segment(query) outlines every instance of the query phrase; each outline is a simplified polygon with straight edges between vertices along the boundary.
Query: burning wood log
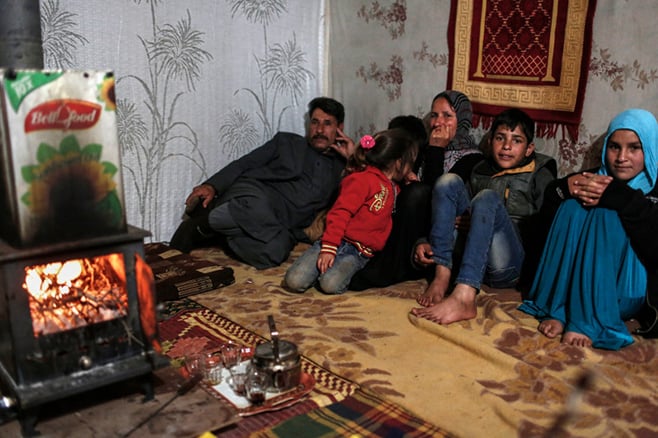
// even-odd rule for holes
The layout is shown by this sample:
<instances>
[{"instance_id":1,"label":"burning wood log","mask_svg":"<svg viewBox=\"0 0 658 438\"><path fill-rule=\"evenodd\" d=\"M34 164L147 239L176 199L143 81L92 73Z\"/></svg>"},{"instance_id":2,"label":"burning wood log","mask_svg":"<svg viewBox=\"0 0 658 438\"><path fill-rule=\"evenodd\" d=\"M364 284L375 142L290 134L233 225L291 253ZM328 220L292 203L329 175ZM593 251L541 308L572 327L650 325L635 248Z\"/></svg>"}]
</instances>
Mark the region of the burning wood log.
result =
<instances>
[{"instance_id":1,"label":"burning wood log","mask_svg":"<svg viewBox=\"0 0 658 438\"><path fill-rule=\"evenodd\" d=\"M126 316L128 304L126 289L125 269L122 255L112 254L106 256L82 259L77 259L34 266L26 268L26 276L23 287L29 293L30 309L35 335L41 335Z\"/></svg>"}]
</instances>

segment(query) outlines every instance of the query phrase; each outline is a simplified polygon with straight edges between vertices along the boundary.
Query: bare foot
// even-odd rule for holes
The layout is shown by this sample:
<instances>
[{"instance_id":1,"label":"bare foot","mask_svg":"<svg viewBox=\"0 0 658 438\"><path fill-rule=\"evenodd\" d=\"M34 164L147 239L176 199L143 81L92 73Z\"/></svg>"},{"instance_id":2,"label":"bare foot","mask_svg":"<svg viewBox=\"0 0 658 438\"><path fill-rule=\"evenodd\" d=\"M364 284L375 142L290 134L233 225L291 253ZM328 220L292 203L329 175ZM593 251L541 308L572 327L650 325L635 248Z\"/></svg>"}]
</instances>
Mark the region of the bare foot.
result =
<instances>
[{"instance_id":1,"label":"bare foot","mask_svg":"<svg viewBox=\"0 0 658 438\"><path fill-rule=\"evenodd\" d=\"M476 294L476 289L463 284L458 284L452 293L448 297L437 303L428 307L415 308L411 310L412 314L439 324L450 324L458 321L472 319L477 315Z\"/></svg>"},{"instance_id":2,"label":"bare foot","mask_svg":"<svg viewBox=\"0 0 658 438\"><path fill-rule=\"evenodd\" d=\"M575 332L566 332L562 339L562 343L568 344L573 346L584 347L592 347L592 342L590 338L583 334Z\"/></svg>"},{"instance_id":3,"label":"bare foot","mask_svg":"<svg viewBox=\"0 0 658 438\"><path fill-rule=\"evenodd\" d=\"M435 270L435 276L432 282L428 286L424 293L417 297L416 301L422 306L427 307L437 304L442 301L449 286L450 277L451 273L450 269L445 266L440 265L436 265Z\"/></svg>"},{"instance_id":4,"label":"bare foot","mask_svg":"<svg viewBox=\"0 0 658 438\"><path fill-rule=\"evenodd\" d=\"M554 338L563 333L563 324L558 320L552 319L548 319L550 320L545 320L540 323L538 327L539 332L540 332L549 338Z\"/></svg>"}]
</instances>

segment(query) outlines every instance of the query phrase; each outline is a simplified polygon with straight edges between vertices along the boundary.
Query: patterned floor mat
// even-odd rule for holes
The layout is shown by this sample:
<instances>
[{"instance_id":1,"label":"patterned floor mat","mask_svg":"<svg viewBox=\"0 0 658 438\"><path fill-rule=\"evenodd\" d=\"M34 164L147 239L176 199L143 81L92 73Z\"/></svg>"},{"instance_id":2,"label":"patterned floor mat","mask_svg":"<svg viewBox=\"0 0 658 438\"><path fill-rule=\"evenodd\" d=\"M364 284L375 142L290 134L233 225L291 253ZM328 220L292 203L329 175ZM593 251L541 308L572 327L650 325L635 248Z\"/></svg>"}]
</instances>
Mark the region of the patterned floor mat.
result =
<instances>
[{"instance_id":1,"label":"patterned floor mat","mask_svg":"<svg viewBox=\"0 0 658 438\"><path fill-rule=\"evenodd\" d=\"M302 356L302 371L314 377L315 385L305 399L296 404L281 410L247 417L228 429L220 431L222 437L254 435L259 436L393 436L404 437L447 436L434 426L416 417L399 406L361 390L357 384L341 377ZM253 347L268 340L249 331L232 321L188 299L167 303L162 311L163 319L158 325L164 353L176 362L181 360L184 356L198 352L219 349L224 342L231 341ZM267 432L277 425L281 426L271 432Z\"/></svg>"}]
</instances>

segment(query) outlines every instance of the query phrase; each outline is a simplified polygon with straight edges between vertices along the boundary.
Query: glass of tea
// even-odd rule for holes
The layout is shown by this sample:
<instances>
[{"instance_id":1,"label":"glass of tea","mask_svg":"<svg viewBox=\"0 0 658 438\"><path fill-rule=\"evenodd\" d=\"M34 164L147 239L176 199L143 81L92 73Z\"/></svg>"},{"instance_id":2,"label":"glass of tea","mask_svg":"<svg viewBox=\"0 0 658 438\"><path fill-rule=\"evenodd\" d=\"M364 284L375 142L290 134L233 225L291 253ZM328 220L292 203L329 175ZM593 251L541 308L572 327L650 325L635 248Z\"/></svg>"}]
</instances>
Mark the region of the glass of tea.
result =
<instances>
[{"instance_id":1,"label":"glass of tea","mask_svg":"<svg viewBox=\"0 0 658 438\"><path fill-rule=\"evenodd\" d=\"M266 398L266 394L270 384L270 378L268 373L253 366L249 370L245 386L247 398L253 405L260 405L264 403Z\"/></svg>"},{"instance_id":2,"label":"glass of tea","mask_svg":"<svg viewBox=\"0 0 658 438\"><path fill-rule=\"evenodd\" d=\"M210 352L204 354L203 361L203 375L204 379L212 386L219 385L222 381L222 367L223 369L222 360L220 354L214 352Z\"/></svg>"},{"instance_id":3,"label":"glass of tea","mask_svg":"<svg viewBox=\"0 0 658 438\"><path fill-rule=\"evenodd\" d=\"M249 373L251 367L249 362L241 362L234 366L229 369L230 377L229 375L228 381L229 385L236 395L242 396L246 396L246 384Z\"/></svg>"},{"instance_id":4,"label":"glass of tea","mask_svg":"<svg viewBox=\"0 0 658 438\"><path fill-rule=\"evenodd\" d=\"M220 351L224 367L230 369L241 362L241 351L242 347L240 345L233 342L229 342L221 346Z\"/></svg>"}]
</instances>

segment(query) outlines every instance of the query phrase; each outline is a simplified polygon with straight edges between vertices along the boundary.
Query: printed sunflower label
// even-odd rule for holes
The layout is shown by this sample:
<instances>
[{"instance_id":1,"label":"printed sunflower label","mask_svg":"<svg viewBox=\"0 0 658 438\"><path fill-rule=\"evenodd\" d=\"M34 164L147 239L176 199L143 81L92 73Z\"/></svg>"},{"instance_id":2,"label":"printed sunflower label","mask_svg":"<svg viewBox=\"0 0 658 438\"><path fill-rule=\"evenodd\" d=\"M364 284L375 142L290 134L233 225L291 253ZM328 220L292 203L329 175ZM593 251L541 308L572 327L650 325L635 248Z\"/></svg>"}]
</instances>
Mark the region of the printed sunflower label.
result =
<instances>
[{"instance_id":1,"label":"printed sunflower label","mask_svg":"<svg viewBox=\"0 0 658 438\"><path fill-rule=\"evenodd\" d=\"M126 230L125 213L116 117L113 73L106 71L74 71L0 70L0 111L2 115L2 150L0 157L4 178L1 188L5 192L3 198L2 226L3 240L18 246L52 243L101 236Z\"/></svg>"}]
</instances>

